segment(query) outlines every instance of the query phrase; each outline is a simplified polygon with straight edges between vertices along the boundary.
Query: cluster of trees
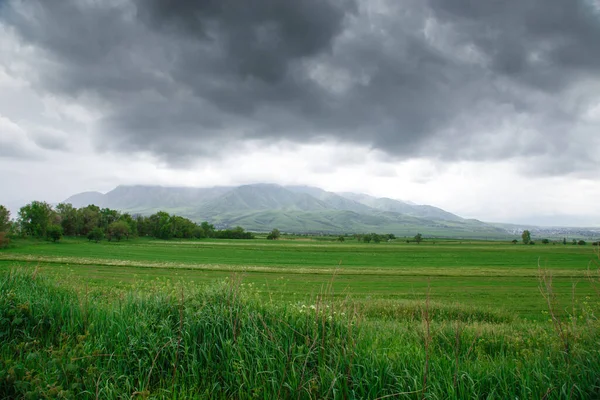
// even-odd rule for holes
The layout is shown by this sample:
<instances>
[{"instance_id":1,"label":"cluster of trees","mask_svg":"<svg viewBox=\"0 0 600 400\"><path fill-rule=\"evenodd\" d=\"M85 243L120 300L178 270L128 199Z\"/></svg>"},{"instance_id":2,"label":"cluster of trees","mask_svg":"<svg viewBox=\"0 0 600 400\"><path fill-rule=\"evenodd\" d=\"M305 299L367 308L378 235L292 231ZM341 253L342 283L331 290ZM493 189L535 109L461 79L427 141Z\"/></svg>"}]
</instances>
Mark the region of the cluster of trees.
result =
<instances>
[{"instance_id":1,"label":"cluster of trees","mask_svg":"<svg viewBox=\"0 0 600 400\"><path fill-rule=\"evenodd\" d=\"M379 243L383 241L393 240L396 239L395 235L393 234L383 234L371 233L369 234L358 234L354 235L355 239L359 242L361 241L365 243L369 243L371 242L375 243Z\"/></svg>"},{"instance_id":2,"label":"cluster of trees","mask_svg":"<svg viewBox=\"0 0 600 400\"><path fill-rule=\"evenodd\" d=\"M536 243L531 239L531 234L529 230L524 230L521 235L522 240L523 244L528 245L533 245ZM586 245L586 242L584 240L580 240L572 239L572 245ZM540 241L544 244L549 244L550 240L546 238L545 238ZM562 242L563 246L567 244L567 239L563 238ZM513 245L519 242L516 239L512 240ZM597 245L597 242L594 242L593 245ZM556 241L551 243L556 244Z\"/></svg>"},{"instance_id":3,"label":"cluster of trees","mask_svg":"<svg viewBox=\"0 0 600 400\"><path fill-rule=\"evenodd\" d=\"M63 235L70 236L85 236L91 241L99 242L104 239L120 241L134 236L153 237L161 239L184 238L201 238L252 239L254 235L240 227L222 230L215 229L214 225L204 222L198 224L186 218L161 211L149 216L134 215L92 205L77 209L70 204L60 204L54 207L45 202L34 201L20 209L17 221L11 223L9 214L5 207L0 206L0 232L7 232L0 235L0 239L11 234L26 237L46 238L53 241L58 241Z\"/></svg>"}]
</instances>

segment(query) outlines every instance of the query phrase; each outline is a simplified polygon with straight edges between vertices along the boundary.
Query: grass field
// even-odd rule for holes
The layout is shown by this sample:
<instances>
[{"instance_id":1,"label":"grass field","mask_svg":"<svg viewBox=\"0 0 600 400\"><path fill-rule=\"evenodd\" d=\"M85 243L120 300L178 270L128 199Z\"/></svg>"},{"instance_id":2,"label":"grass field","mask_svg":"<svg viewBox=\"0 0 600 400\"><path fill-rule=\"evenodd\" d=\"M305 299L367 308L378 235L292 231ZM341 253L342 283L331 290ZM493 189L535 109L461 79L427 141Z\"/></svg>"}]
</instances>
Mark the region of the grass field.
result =
<instances>
[{"instance_id":1,"label":"grass field","mask_svg":"<svg viewBox=\"0 0 600 400\"><path fill-rule=\"evenodd\" d=\"M378 244L339 243L310 240L189 241L175 242L140 239L118 243L90 243L76 238L57 243L23 240L0 252L0 398L168 398L313 399L328 398L385 399L394 398L425 399L504 398L583 399L600 398L600 279L588 280L588 273L597 271L597 258L591 246L549 245L524 246L497 242L431 241L416 245L398 241Z\"/></svg>"},{"instance_id":2,"label":"grass field","mask_svg":"<svg viewBox=\"0 0 600 400\"><path fill-rule=\"evenodd\" d=\"M471 241L427 241L419 245L400 241L376 244L362 244L351 241L342 243L298 240L264 241L163 241L138 239L133 241L91 243L84 240L68 239L61 243L27 241L17 242L12 248L0 252L0 268L8 269L17 265L38 266L49 273L80 277L93 286L125 288L136 281L152 280L156 278L186 279L199 283L212 282L234 274L240 274L245 282L254 284L266 295L290 301L300 301L318 292L323 285L333 280L333 289L340 295L350 295L357 299L422 300L429 287L431 299L439 302L491 308L529 319L542 319L545 303L538 290L539 265L551 272L558 297L569 303L572 299L572 286L576 284L575 299L581 301L593 293L586 278L589 263L595 256L592 246L552 245L525 246L501 242Z\"/></svg>"}]
</instances>

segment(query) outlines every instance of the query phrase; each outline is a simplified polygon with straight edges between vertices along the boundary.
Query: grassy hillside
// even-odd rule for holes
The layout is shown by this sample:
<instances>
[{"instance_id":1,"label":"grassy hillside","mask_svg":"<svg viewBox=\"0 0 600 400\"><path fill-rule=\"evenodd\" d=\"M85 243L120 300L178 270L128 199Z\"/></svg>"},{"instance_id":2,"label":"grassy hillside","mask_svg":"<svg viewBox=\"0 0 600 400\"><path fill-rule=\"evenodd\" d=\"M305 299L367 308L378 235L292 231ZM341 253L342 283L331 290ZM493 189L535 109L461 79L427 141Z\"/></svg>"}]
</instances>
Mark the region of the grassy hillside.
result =
<instances>
[{"instance_id":1,"label":"grassy hillside","mask_svg":"<svg viewBox=\"0 0 600 400\"><path fill-rule=\"evenodd\" d=\"M474 238L509 238L508 233L502 229L491 227L478 221L465 220L457 221L435 221L389 212L376 212L360 213L342 210L328 210L317 212L307 212L291 210L269 210L244 213L231 212L218 215L210 219L216 224L226 226L242 226L246 229L256 231L268 231L274 228L278 228L287 232L310 233L330 233L334 234L355 233L393 233L398 236L404 236L413 237L417 232L428 236ZM196 215L195 219L201 219L202 215Z\"/></svg>"},{"instance_id":2,"label":"grassy hillside","mask_svg":"<svg viewBox=\"0 0 600 400\"><path fill-rule=\"evenodd\" d=\"M303 186L284 187L270 184L257 184L237 187L193 188L172 188L148 186L120 186L105 195L90 193L73 196L65 201L81 207L92 200L101 207L108 207L128 212L149 215L158 211L164 211L190 218L198 222L208 221L224 228L239 226L252 231L268 231L277 228L286 232L307 233L392 233L402 236L413 236L420 231L423 235L472 238L507 238L507 232L503 229L472 220L466 220L433 206L417 205L390 199L380 199L361 194L345 193L341 195L313 187Z\"/></svg>"}]
</instances>

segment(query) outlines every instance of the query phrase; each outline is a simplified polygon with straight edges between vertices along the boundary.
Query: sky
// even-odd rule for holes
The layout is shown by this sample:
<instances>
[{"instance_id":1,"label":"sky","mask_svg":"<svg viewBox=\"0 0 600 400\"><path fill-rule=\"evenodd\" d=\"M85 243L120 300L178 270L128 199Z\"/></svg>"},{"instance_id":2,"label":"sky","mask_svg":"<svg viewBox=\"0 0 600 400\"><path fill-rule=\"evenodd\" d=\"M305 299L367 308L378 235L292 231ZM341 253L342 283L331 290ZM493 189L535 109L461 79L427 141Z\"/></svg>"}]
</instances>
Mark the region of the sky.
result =
<instances>
[{"instance_id":1,"label":"sky","mask_svg":"<svg viewBox=\"0 0 600 400\"><path fill-rule=\"evenodd\" d=\"M34 200L57 202L82 191L108 191L123 183L197 187L258 183L307 184L333 191L354 191L438 206L462 216L486 221L575 226L600 226L600 48L600 0L247 0L0 0L0 203L13 207Z\"/></svg>"}]
</instances>

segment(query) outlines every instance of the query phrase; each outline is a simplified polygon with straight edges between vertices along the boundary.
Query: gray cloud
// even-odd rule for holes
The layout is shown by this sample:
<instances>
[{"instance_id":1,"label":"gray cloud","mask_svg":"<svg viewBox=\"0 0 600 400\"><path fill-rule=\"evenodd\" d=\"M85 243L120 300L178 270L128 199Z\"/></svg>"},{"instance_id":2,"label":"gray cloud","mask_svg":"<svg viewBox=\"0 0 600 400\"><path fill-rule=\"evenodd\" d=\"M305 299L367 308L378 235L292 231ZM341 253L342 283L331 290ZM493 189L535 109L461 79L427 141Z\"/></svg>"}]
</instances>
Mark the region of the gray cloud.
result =
<instances>
[{"instance_id":1,"label":"gray cloud","mask_svg":"<svg viewBox=\"0 0 600 400\"><path fill-rule=\"evenodd\" d=\"M598 160L588 149L600 143L589 133L598 128L581 123L581 117L597 96L587 83L600 79L600 17L588 0L514 0L499 2L476 2L465 0L391 0L387 1L313 0L298 1L258 0L243 2L232 0L159 0L85 1L33 0L26 2L8 1L0 11L0 22L11 26L24 42L38 47L41 55L39 75L30 78L37 87L52 94L71 97L100 111L102 117L96 127L96 146L103 151L147 151L174 165L183 165L197 158L207 158L243 147L244 140L311 142L325 138L367 145L397 159L419 156L450 160L466 159L475 160L531 157L539 162L533 173L559 174L598 168Z\"/></svg>"},{"instance_id":2,"label":"gray cloud","mask_svg":"<svg viewBox=\"0 0 600 400\"><path fill-rule=\"evenodd\" d=\"M30 131L28 136L39 148L47 150L56 150L61 151L68 150L68 140L67 135L59 131L54 130L49 128L37 128Z\"/></svg>"}]
</instances>

